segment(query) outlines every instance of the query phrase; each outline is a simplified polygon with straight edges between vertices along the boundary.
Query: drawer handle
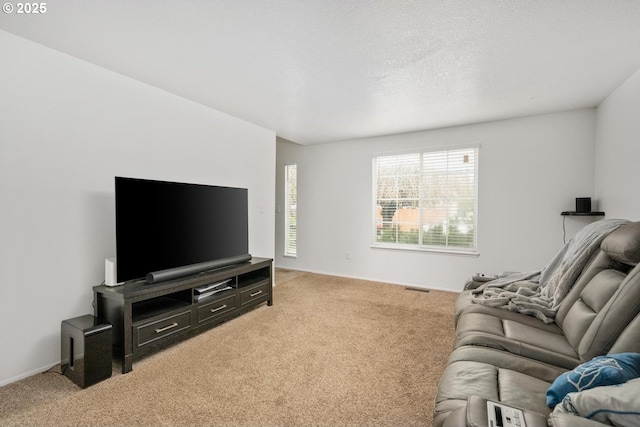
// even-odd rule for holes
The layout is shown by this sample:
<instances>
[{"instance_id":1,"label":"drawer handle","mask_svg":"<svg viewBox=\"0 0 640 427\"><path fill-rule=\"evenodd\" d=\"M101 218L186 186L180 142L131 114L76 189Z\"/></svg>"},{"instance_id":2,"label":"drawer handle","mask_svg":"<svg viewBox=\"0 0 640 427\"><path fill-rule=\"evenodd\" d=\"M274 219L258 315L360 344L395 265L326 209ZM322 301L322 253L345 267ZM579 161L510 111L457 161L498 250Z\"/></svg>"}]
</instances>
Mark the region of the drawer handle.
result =
<instances>
[{"instance_id":1,"label":"drawer handle","mask_svg":"<svg viewBox=\"0 0 640 427\"><path fill-rule=\"evenodd\" d=\"M214 309L210 309L211 314L216 312L224 309L227 308L227 305L225 304L221 306Z\"/></svg>"},{"instance_id":2,"label":"drawer handle","mask_svg":"<svg viewBox=\"0 0 640 427\"><path fill-rule=\"evenodd\" d=\"M262 292L262 290L260 290L258 291L250 294L250 295L252 298L256 296L261 294Z\"/></svg>"},{"instance_id":3,"label":"drawer handle","mask_svg":"<svg viewBox=\"0 0 640 427\"><path fill-rule=\"evenodd\" d=\"M157 333L161 333L163 332L171 329L178 326L178 324L179 323L175 322L163 328L159 328L155 329L156 334Z\"/></svg>"}]
</instances>

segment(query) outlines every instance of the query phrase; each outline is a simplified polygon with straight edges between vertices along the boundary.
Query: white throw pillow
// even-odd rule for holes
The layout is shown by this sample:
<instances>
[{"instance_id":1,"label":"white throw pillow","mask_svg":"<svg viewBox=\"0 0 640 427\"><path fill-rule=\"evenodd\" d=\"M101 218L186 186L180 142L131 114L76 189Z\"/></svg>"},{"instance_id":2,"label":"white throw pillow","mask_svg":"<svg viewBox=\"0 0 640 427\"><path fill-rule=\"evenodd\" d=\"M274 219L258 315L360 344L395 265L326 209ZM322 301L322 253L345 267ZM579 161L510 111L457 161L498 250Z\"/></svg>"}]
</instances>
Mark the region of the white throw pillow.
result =
<instances>
[{"instance_id":1,"label":"white throw pillow","mask_svg":"<svg viewBox=\"0 0 640 427\"><path fill-rule=\"evenodd\" d=\"M596 387L585 391L568 393L561 403L555 407L554 412L563 412L590 419L618 427L635 427L640 426L640 377L618 385Z\"/></svg>"}]
</instances>

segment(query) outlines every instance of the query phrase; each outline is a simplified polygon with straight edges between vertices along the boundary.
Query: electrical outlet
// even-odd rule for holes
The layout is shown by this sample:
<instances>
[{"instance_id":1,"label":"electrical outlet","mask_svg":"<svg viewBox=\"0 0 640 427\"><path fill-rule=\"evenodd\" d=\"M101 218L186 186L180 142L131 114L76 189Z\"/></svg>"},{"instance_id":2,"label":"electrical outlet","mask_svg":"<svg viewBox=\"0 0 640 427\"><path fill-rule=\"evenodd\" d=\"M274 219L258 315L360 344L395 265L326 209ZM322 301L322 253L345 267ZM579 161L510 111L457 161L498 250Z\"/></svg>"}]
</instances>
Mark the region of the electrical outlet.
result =
<instances>
[{"instance_id":1,"label":"electrical outlet","mask_svg":"<svg viewBox=\"0 0 640 427\"><path fill-rule=\"evenodd\" d=\"M345 251L345 258L346 260L350 260L351 258L351 254L348 250L346 253Z\"/></svg>"}]
</instances>

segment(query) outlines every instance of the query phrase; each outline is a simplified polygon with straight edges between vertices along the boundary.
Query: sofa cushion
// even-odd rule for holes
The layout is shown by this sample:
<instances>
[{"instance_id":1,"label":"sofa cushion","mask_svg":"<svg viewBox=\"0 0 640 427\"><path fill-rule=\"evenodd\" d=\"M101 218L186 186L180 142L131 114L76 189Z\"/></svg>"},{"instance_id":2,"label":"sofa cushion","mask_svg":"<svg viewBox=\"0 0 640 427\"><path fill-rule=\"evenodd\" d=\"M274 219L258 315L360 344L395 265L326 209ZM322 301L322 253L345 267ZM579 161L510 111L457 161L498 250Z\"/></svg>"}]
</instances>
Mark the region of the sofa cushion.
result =
<instances>
[{"instance_id":1,"label":"sofa cushion","mask_svg":"<svg viewBox=\"0 0 640 427\"><path fill-rule=\"evenodd\" d=\"M634 378L640 377L640 353L621 353L604 356L600 356L593 359L580 365L571 371L564 373L554 380L546 395L547 405L552 408L562 401L567 394L571 392L578 392L600 386L620 384Z\"/></svg>"},{"instance_id":2,"label":"sofa cushion","mask_svg":"<svg viewBox=\"0 0 640 427\"><path fill-rule=\"evenodd\" d=\"M574 392L567 394L561 403L555 407L554 413L567 413L619 427L640 426L640 378L631 380L622 384L598 387L580 392Z\"/></svg>"},{"instance_id":3,"label":"sofa cushion","mask_svg":"<svg viewBox=\"0 0 640 427\"><path fill-rule=\"evenodd\" d=\"M568 369L572 369L580 363L578 355L566 339L558 325L547 324L536 318L512 312L504 312L508 316L499 317L486 313L476 312L470 309L459 321L456 336L455 347L470 345L485 346L507 351L516 354Z\"/></svg>"}]
</instances>

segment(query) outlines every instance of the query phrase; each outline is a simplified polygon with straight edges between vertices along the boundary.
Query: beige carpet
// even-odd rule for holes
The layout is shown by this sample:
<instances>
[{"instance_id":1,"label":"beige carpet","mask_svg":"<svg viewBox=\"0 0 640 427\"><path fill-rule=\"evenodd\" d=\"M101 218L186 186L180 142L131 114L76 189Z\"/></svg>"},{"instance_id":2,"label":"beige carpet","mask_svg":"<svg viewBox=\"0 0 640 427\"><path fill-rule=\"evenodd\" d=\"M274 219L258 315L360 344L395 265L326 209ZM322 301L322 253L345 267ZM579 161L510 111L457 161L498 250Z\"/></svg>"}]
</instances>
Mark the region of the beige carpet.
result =
<instances>
[{"instance_id":1,"label":"beige carpet","mask_svg":"<svg viewBox=\"0 0 640 427\"><path fill-rule=\"evenodd\" d=\"M284 283L299 277L307 273L301 271L285 269L281 268L277 268L275 271L274 283L276 284Z\"/></svg>"},{"instance_id":2,"label":"beige carpet","mask_svg":"<svg viewBox=\"0 0 640 427\"><path fill-rule=\"evenodd\" d=\"M427 426L431 424L435 390L453 343L453 305L457 294L437 291L423 292L408 290L400 286L299 272L277 272L273 307L262 305L248 313L186 341L134 363L133 371L125 376L115 369L111 378L86 389L80 389L65 377L53 372L40 374L0 388L0 425L7 426Z\"/></svg>"}]
</instances>

